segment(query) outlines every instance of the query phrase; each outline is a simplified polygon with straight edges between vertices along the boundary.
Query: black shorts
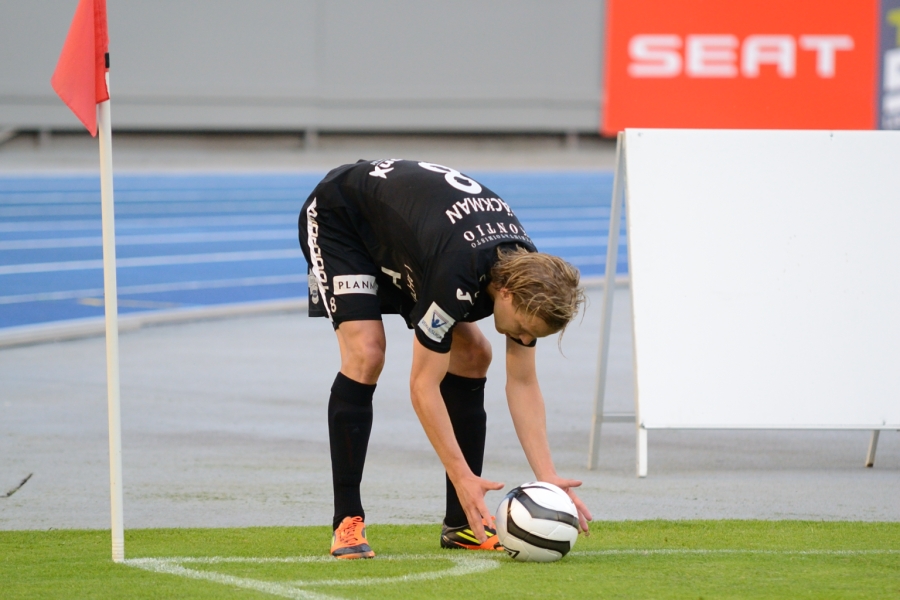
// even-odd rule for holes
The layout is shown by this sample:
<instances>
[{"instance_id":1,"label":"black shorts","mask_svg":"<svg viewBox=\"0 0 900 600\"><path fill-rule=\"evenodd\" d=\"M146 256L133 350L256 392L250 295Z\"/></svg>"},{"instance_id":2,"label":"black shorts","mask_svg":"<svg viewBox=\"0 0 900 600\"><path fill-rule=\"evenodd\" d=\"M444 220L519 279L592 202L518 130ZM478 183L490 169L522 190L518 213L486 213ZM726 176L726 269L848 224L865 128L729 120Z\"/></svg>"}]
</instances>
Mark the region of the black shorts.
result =
<instances>
[{"instance_id":1,"label":"black shorts","mask_svg":"<svg viewBox=\"0 0 900 600\"><path fill-rule=\"evenodd\" d=\"M381 314L401 314L408 318L413 306L412 300L407 298L394 286L390 277L379 269L366 247L361 232L368 229L362 217L349 206L333 199L323 203L329 208L321 208L314 193L304 204L299 216L298 231L300 245L308 264L309 290L309 317L328 317L336 330L342 322L360 320L381 320Z\"/></svg>"}]
</instances>

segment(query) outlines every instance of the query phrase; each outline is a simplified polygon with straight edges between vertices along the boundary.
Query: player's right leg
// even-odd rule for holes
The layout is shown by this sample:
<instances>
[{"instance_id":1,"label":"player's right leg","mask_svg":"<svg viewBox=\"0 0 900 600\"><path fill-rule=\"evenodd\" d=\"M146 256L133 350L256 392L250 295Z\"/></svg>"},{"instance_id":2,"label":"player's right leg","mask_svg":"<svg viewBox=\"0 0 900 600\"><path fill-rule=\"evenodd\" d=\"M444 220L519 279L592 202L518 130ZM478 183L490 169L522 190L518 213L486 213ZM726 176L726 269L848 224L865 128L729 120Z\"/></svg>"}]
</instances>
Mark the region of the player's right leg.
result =
<instances>
[{"instance_id":1,"label":"player's right leg","mask_svg":"<svg viewBox=\"0 0 900 600\"><path fill-rule=\"evenodd\" d=\"M340 559L369 558L374 556L365 534L364 511L361 501L360 487L372 423L372 399L376 384L384 363L385 339L382 321L364 320L341 323L336 330L341 353L341 368L332 387L328 410L328 417L334 497L334 532L330 554Z\"/></svg>"},{"instance_id":2,"label":"player's right leg","mask_svg":"<svg viewBox=\"0 0 900 600\"><path fill-rule=\"evenodd\" d=\"M341 353L341 368L332 385L328 406L328 420L335 508L333 523L334 533L331 552L336 558L369 558L374 556L365 535L364 513L360 495L360 487L372 423L372 401L376 383L384 362L385 341L376 282L377 269L366 250L347 211L339 208L322 209L313 196L304 205L299 222L300 241L310 268L310 316L328 316L337 334Z\"/></svg>"}]
</instances>

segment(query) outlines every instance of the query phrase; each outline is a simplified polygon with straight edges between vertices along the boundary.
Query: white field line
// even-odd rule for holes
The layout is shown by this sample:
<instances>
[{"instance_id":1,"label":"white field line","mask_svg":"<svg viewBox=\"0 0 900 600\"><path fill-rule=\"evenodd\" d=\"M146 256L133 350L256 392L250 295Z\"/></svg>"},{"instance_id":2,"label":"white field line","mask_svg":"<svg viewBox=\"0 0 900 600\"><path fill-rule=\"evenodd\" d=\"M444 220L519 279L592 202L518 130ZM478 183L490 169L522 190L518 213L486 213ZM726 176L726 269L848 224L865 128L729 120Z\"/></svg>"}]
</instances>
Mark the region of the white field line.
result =
<instances>
[{"instance_id":1,"label":"white field line","mask_svg":"<svg viewBox=\"0 0 900 600\"><path fill-rule=\"evenodd\" d=\"M212 571L202 571L188 568L184 565L259 564L292 564L331 563L338 567L342 564L331 557L321 556L259 558L255 557L197 557L141 558L124 560L124 564L152 572L174 575L252 590L280 597L302 600L340 600L339 598L303 589L309 587L350 586L368 586L434 580L449 577L466 576L499 568L504 557L486 556L475 558L468 555L451 556L429 555L382 555L377 560L404 561L445 559L456 563L449 569L389 577L368 577L352 579L299 580L287 582L264 581L229 575ZM570 556L732 555L813 556L843 556L900 555L900 549L848 550L765 550L743 549L610 549L604 550L570 552Z\"/></svg>"},{"instance_id":2,"label":"white field line","mask_svg":"<svg viewBox=\"0 0 900 600\"><path fill-rule=\"evenodd\" d=\"M439 579L446 577L466 576L499 568L500 563L488 557L482 558L474 558L466 555L453 557L447 557L431 555L400 555L383 557L388 560L400 561L405 560L427 560L432 561L436 559L450 560L456 564L448 570L424 572L392 577L366 577L354 579L339 579L308 581L292 581L292 585L303 586L336 586L340 585L365 586L384 584L406 583Z\"/></svg>"},{"instance_id":3,"label":"white field line","mask_svg":"<svg viewBox=\"0 0 900 600\"><path fill-rule=\"evenodd\" d=\"M900 554L900 549L848 550L771 550L749 549L610 549L608 550L582 551L571 551L568 556L610 556L623 555L627 556L660 555L738 555L742 554L757 555L769 555L786 556L791 555L808 556L854 556L877 555L889 555Z\"/></svg>"},{"instance_id":4,"label":"white field line","mask_svg":"<svg viewBox=\"0 0 900 600\"><path fill-rule=\"evenodd\" d=\"M255 591L285 598L300 600L336 600L333 597L275 582L269 582L239 577L213 572L199 571L183 567L170 559L127 559L124 564L153 572L168 574L194 579L207 581Z\"/></svg>"},{"instance_id":5,"label":"white field line","mask_svg":"<svg viewBox=\"0 0 900 600\"><path fill-rule=\"evenodd\" d=\"M307 283L307 275L287 275L252 277L201 281L194 281L126 286L118 287L118 296L176 291L245 287L294 283ZM0 305L29 302L62 300L103 296L104 292L103 288L85 289L0 296Z\"/></svg>"},{"instance_id":6,"label":"white field line","mask_svg":"<svg viewBox=\"0 0 900 600\"><path fill-rule=\"evenodd\" d=\"M267 230L189 233L139 235L120 235L116 237L116 246L135 245L150 245L215 242L230 241L297 240L297 229L275 229ZM56 238L0 241L0 250L54 249L59 248L88 247L102 247L102 237L96 235L90 237Z\"/></svg>"},{"instance_id":7,"label":"white field line","mask_svg":"<svg viewBox=\"0 0 900 600\"><path fill-rule=\"evenodd\" d=\"M303 258L300 248L294 249L233 252L203 253L199 254L153 256L117 259L116 268L214 263ZM68 261L20 264L16 265L0 266L0 275L103 269L103 260L81 260L79 261Z\"/></svg>"},{"instance_id":8,"label":"white field line","mask_svg":"<svg viewBox=\"0 0 900 600\"><path fill-rule=\"evenodd\" d=\"M350 579L299 580L287 582L273 582L237 577L211 571L199 571L183 566L190 564L216 565L221 564L278 564L329 563L339 566L339 562L331 557L283 557L277 558L197 557L157 558L127 559L124 564L150 571L209 581L262 592L287 598L330 600L334 597L313 592L300 588L316 586L366 586L434 580L449 577L466 576L499 568L499 562L488 558L476 558L465 555L455 556L415 555L382 555L377 559L390 561L447 560L454 563L452 568L392 577L369 577Z\"/></svg>"}]
</instances>

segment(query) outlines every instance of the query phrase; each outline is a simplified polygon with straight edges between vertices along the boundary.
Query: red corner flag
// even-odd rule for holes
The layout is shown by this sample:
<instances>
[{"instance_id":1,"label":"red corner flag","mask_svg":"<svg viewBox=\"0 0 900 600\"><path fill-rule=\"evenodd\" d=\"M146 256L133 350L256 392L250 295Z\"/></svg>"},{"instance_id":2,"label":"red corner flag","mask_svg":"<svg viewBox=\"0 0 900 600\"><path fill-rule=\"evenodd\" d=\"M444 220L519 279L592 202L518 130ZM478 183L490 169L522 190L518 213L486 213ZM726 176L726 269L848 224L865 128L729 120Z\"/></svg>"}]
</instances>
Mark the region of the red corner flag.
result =
<instances>
[{"instance_id":1,"label":"red corner flag","mask_svg":"<svg viewBox=\"0 0 900 600\"><path fill-rule=\"evenodd\" d=\"M67 36L55 71L51 79L51 85L62 100L75 114L93 136L97 135L97 104L109 99L105 75L107 68L106 58L109 43L107 25L106 0L80 0Z\"/></svg>"}]
</instances>

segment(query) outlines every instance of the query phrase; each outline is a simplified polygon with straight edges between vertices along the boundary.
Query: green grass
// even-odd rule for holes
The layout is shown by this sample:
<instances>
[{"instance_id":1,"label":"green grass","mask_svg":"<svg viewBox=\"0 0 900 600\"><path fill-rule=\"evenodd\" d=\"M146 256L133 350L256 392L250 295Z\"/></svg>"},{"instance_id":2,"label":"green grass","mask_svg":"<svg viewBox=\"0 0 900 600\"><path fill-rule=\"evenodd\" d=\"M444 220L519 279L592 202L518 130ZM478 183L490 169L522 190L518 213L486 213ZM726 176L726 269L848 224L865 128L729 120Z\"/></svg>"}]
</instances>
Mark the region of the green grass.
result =
<instances>
[{"instance_id":1,"label":"green grass","mask_svg":"<svg viewBox=\"0 0 900 600\"><path fill-rule=\"evenodd\" d=\"M182 575L147 571L132 565L111 563L109 531L0 531L0 598L277 598L258 589L267 584L270 591L294 598L518 598L900 598L900 523L761 521L641 521L592 524L592 536L580 538L572 554L553 564L521 564L502 556L438 550L439 526L372 525L368 529L369 540L380 557L370 561L337 561L325 558L331 535L326 527L126 530L127 558L220 557L324 557L304 562L181 562ZM427 579L452 568L482 570L461 576ZM232 576L230 583L195 579L204 575L211 577Z\"/></svg>"}]
</instances>

